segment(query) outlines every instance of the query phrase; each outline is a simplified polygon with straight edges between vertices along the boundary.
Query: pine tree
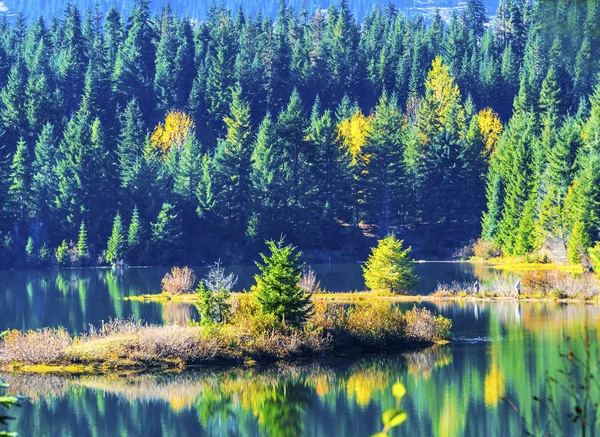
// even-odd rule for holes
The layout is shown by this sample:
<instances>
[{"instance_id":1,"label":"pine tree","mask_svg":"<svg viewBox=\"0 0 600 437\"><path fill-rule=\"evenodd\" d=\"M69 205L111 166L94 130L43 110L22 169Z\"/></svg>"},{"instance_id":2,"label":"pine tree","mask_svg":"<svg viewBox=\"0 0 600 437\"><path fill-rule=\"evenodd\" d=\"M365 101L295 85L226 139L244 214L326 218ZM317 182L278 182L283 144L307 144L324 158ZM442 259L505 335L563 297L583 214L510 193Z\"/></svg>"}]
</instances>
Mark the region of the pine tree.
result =
<instances>
[{"instance_id":1,"label":"pine tree","mask_svg":"<svg viewBox=\"0 0 600 437\"><path fill-rule=\"evenodd\" d=\"M468 0L467 3L464 19L468 26L469 30L473 33L475 37L481 37L485 30L485 24L487 20L485 6L483 0Z\"/></svg>"},{"instance_id":2,"label":"pine tree","mask_svg":"<svg viewBox=\"0 0 600 437\"><path fill-rule=\"evenodd\" d=\"M106 155L104 143L104 136L99 119L92 120L84 105L68 123L63 141L59 144L58 159L54 170L57 180L58 188L54 206L58 214L57 218L68 231L74 232L76 224L85 221L90 224L91 235L97 235L98 227L106 215L106 211L103 207L103 199L106 194L103 187L106 180Z\"/></svg>"},{"instance_id":3,"label":"pine tree","mask_svg":"<svg viewBox=\"0 0 600 437\"><path fill-rule=\"evenodd\" d=\"M80 226L77 244L77 250L79 258L83 260L87 259L89 256L87 238L87 230L84 222L82 221Z\"/></svg>"},{"instance_id":4,"label":"pine tree","mask_svg":"<svg viewBox=\"0 0 600 437\"><path fill-rule=\"evenodd\" d=\"M120 136L117 148L118 160L118 167L120 175L121 186L127 190L135 182L134 178L135 174L135 166L142 157L144 147L146 138L146 131L142 116L142 113L136 100L132 99L128 104L121 118L121 129Z\"/></svg>"},{"instance_id":5,"label":"pine tree","mask_svg":"<svg viewBox=\"0 0 600 437\"><path fill-rule=\"evenodd\" d=\"M362 153L370 158L363 172L365 177L364 184L366 192L366 205L368 217L379 221L381 233L387 234L391 225L395 223L404 204L405 183L406 173L404 168L403 153L404 146L401 132L402 116L393 97L391 100L384 94L375 110L375 115L367 141Z\"/></svg>"},{"instance_id":6,"label":"pine tree","mask_svg":"<svg viewBox=\"0 0 600 437\"><path fill-rule=\"evenodd\" d=\"M498 229L498 240L509 254L515 253L517 230L519 226L525 205L530 196L530 191L534 186L532 178L532 153L530 145L533 138L533 118L530 114L520 113L511 119L506 131L498 145L498 158L500 162L500 174L503 180L504 192L504 207Z\"/></svg>"},{"instance_id":7,"label":"pine tree","mask_svg":"<svg viewBox=\"0 0 600 437\"><path fill-rule=\"evenodd\" d=\"M69 248L67 243L66 240L62 240L62 241L61 245L57 248L56 253L56 260L58 264L60 267L67 266L70 260L69 255Z\"/></svg>"},{"instance_id":8,"label":"pine tree","mask_svg":"<svg viewBox=\"0 0 600 437\"><path fill-rule=\"evenodd\" d=\"M127 240L127 259L130 264L135 264L139 260L141 245L142 244L141 237L141 226L139 214L137 206L133 210L131 221L128 229Z\"/></svg>"},{"instance_id":9,"label":"pine tree","mask_svg":"<svg viewBox=\"0 0 600 437\"><path fill-rule=\"evenodd\" d=\"M23 61L19 57L11 68L6 85L0 93L0 99L3 103L3 107L0 116L2 123L2 127L6 130L5 139L10 148L15 147L19 138L26 135L27 122L26 109L24 104L26 100L25 91L27 80L27 73Z\"/></svg>"},{"instance_id":10,"label":"pine tree","mask_svg":"<svg viewBox=\"0 0 600 437\"><path fill-rule=\"evenodd\" d=\"M126 248L126 240L123 229L122 221L120 213L117 213L113 222L112 232L107 244L107 248L105 256L106 262L113 265L124 259Z\"/></svg>"},{"instance_id":11,"label":"pine tree","mask_svg":"<svg viewBox=\"0 0 600 437\"><path fill-rule=\"evenodd\" d=\"M255 275L255 297L263 314L272 315L285 326L294 327L301 327L312 312L312 305L311 298L298 286L302 273L303 265L298 263L302 252L296 252L296 248L291 245L286 245L282 238L278 242L272 241L267 241L267 245L270 251L270 257L261 253L262 263L256 263L261 275Z\"/></svg>"},{"instance_id":12,"label":"pine tree","mask_svg":"<svg viewBox=\"0 0 600 437\"><path fill-rule=\"evenodd\" d=\"M31 196L31 166L28 148L27 144L22 140L17 143L17 148L13 156L10 171L10 185L8 191L8 210L16 223L22 223L29 219L33 208Z\"/></svg>"},{"instance_id":13,"label":"pine tree","mask_svg":"<svg viewBox=\"0 0 600 437\"><path fill-rule=\"evenodd\" d=\"M155 49L152 41L154 33L150 23L149 0L139 0L139 6L132 11L131 24L128 30L126 38L117 55L112 76L113 86L113 91L119 95L121 105L135 97L147 120L154 106L152 89L155 75Z\"/></svg>"},{"instance_id":14,"label":"pine tree","mask_svg":"<svg viewBox=\"0 0 600 437\"><path fill-rule=\"evenodd\" d=\"M275 127L270 115L268 113L259 127L252 155L252 167L250 175L252 186L251 198L252 202L252 209L255 213L253 224L254 230L258 229L259 234L265 237L264 232L269 231L269 237L278 230L273 228L277 220L276 212L281 210L284 206L286 195L283 189L284 179L283 157L276 139Z\"/></svg>"},{"instance_id":15,"label":"pine tree","mask_svg":"<svg viewBox=\"0 0 600 437\"><path fill-rule=\"evenodd\" d=\"M371 254L363 268L363 273L366 285L370 290L386 291L394 293L408 292L419 281L414 271L414 266L410 255L411 251L410 247L403 249L403 240L399 240L393 235L389 235L378 241L377 247L372 248Z\"/></svg>"},{"instance_id":16,"label":"pine tree","mask_svg":"<svg viewBox=\"0 0 600 437\"><path fill-rule=\"evenodd\" d=\"M56 186L56 181L53 169L55 158L55 148L56 141L53 124L45 124L35 144L34 151L34 158L32 164L32 200L35 214L43 223L47 223L50 218L50 211L55 194Z\"/></svg>"},{"instance_id":17,"label":"pine tree","mask_svg":"<svg viewBox=\"0 0 600 437\"><path fill-rule=\"evenodd\" d=\"M181 245L182 229L180 219L178 215L174 210L174 206L164 202L155 222L151 223L153 251L157 254L162 261L167 261L179 255L177 251ZM166 254L167 249L172 253Z\"/></svg>"},{"instance_id":18,"label":"pine tree","mask_svg":"<svg viewBox=\"0 0 600 437\"><path fill-rule=\"evenodd\" d=\"M229 232L239 238L244 234L249 216L249 208L251 184L250 177L251 169L252 145L250 135L250 106L241 96L241 89L238 85L233 92L232 103L230 109L230 116L224 119L227 126L227 136L219 142L212 164L212 177L213 189L215 194L214 205L215 214L222 218Z\"/></svg>"}]
</instances>

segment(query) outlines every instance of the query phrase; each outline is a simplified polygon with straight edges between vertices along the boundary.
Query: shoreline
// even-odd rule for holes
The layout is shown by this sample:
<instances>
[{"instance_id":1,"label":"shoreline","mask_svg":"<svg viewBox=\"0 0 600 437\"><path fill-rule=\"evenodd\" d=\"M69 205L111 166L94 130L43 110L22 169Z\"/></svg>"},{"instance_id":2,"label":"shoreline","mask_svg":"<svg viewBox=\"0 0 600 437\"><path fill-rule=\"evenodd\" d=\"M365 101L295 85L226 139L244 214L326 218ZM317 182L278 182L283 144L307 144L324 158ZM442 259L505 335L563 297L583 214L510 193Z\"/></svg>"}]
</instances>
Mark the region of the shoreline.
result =
<instances>
[{"instance_id":1,"label":"shoreline","mask_svg":"<svg viewBox=\"0 0 600 437\"><path fill-rule=\"evenodd\" d=\"M286 359L271 357L245 357L233 358L219 357L194 363L182 363L176 360L165 360L164 362L145 365L138 363L126 363L124 359L122 363L104 363L100 364L86 363L40 364L0 363L0 372L17 375L52 375L75 376L87 375L94 376L110 375L119 376L148 374L153 375L199 371L200 370L243 368L243 369L280 367L317 364L331 360L368 358L372 357L401 355L406 353L421 352L436 347L442 347L451 343L450 341L443 341L408 341L400 343L394 347L362 347L349 348L340 345L337 349L325 353L301 355L290 359Z\"/></svg>"},{"instance_id":2,"label":"shoreline","mask_svg":"<svg viewBox=\"0 0 600 437\"><path fill-rule=\"evenodd\" d=\"M423 295L385 295L365 291L361 292L346 292L316 293L311 296L316 301L322 301L330 303L374 303L378 302L401 303L440 302L456 301L461 302L538 302L561 303L599 304L600 298L596 297L591 299L575 298L562 298L524 294L518 297L504 296L475 296L471 295L461 296L457 295L451 296ZM191 293L176 295L164 293L146 294L135 296L124 297L123 300L150 303L171 303L194 304L198 301L198 293ZM232 297L247 295L247 292L233 292Z\"/></svg>"}]
</instances>

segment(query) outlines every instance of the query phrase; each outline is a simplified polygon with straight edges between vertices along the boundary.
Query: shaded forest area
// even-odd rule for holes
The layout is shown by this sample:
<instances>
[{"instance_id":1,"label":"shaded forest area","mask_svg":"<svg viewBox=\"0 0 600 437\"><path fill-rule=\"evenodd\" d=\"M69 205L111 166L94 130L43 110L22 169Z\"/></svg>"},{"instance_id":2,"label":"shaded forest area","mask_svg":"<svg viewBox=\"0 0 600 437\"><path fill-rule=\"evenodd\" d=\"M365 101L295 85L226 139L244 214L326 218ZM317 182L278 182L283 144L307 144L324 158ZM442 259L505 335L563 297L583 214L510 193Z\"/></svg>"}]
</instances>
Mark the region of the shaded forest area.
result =
<instances>
[{"instance_id":1,"label":"shaded forest area","mask_svg":"<svg viewBox=\"0 0 600 437\"><path fill-rule=\"evenodd\" d=\"M221 259L234 263L253 257L264 240L282 235L305 251L355 259L364 256L366 229L382 236L392 230L412 237L420 254L438 257L480 235L483 215L483 240L509 254L534 253L549 242L581 254L597 238L599 198L597 192L598 134L600 87L593 93L598 69L598 2L502 2L494 23L487 23L482 0L469 0L466 9L446 23L437 15L429 26L420 18L408 18L393 7L375 8L359 25L346 1L308 17L281 3L275 20L213 6L202 23L176 17L168 7L153 15L146 0L140 0L126 20L115 8L104 14L68 6L60 19L0 24L0 120L2 152L0 190L1 261L3 266L80 265L107 263L153 264Z\"/></svg>"}]
</instances>

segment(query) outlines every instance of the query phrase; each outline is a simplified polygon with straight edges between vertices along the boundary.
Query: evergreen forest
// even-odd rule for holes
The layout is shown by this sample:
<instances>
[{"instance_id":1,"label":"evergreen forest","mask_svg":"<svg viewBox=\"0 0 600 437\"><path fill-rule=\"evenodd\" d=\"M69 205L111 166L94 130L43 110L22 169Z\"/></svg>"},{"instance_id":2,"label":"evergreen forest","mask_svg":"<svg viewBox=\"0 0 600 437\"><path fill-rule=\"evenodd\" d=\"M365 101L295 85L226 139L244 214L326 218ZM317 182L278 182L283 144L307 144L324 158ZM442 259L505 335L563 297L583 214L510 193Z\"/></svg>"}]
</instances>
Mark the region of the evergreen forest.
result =
<instances>
[{"instance_id":1,"label":"evergreen forest","mask_svg":"<svg viewBox=\"0 0 600 437\"><path fill-rule=\"evenodd\" d=\"M81 10L71 4L51 19L32 17L0 22L0 264L4 267L63 265L199 263L220 258L230 263L250 259L267 240L282 236L309 254L332 254L347 259L362 259L369 235L405 234L419 254L444 257L452 250L480 237L478 245L508 256L541 254L581 263L600 236L600 162L599 1L554 1L502 0L494 20L487 21L483 0L468 0L466 7L446 20L438 13L430 20L406 15L392 5L373 8L359 21L346 0L312 14L280 1L274 20L270 15L214 6L201 18L175 14L167 4L154 13L147 0L137 0L125 16L117 8Z\"/></svg>"}]
</instances>

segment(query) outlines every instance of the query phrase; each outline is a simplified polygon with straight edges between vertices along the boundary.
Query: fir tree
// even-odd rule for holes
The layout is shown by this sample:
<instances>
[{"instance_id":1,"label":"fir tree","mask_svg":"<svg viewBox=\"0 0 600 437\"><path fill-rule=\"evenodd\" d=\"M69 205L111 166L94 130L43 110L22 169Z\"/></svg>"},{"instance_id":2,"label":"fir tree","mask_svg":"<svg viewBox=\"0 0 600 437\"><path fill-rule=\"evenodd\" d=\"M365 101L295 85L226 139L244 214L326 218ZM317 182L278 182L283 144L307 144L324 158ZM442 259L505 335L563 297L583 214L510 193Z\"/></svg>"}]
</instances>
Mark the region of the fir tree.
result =
<instances>
[{"instance_id":1,"label":"fir tree","mask_svg":"<svg viewBox=\"0 0 600 437\"><path fill-rule=\"evenodd\" d=\"M127 240L127 258L129 263L134 263L138 262L140 254L141 244L142 244L141 237L141 232L142 232L138 208L136 206L133 211L131 221L128 229Z\"/></svg>"},{"instance_id":2,"label":"fir tree","mask_svg":"<svg viewBox=\"0 0 600 437\"><path fill-rule=\"evenodd\" d=\"M378 241L377 247L372 248L371 254L363 268L363 272L366 285L369 289L374 290L387 291L391 293L407 292L418 282L418 278L414 272L414 266L410 257L411 247L403 249L403 241L399 240L393 235L390 235Z\"/></svg>"},{"instance_id":3,"label":"fir tree","mask_svg":"<svg viewBox=\"0 0 600 437\"><path fill-rule=\"evenodd\" d=\"M312 311L312 305L311 298L298 286L302 273L303 265L298 263L302 252L297 252L294 246L285 244L282 237L278 242L268 240L267 245L270 251L270 256L261 254L263 264L256 262L261 274L255 276L256 283L255 287L256 298L261 310L265 314L272 315L285 326L294 327L302 326Z\"/></svg>"},{"instance_id":4,"label":"fir tree","mask_svg":"<svg viewBox=\"0 0 600 437\"><path fill-rule=\"evenodd\" d=\"M87 230L84 222L82 221L80 226L77 244L77 252L79 257L84 260L89 257L87 237Z\"/></svg>"},{"instance_id":5,"label":"fir tree","mask_svg":"<svg viewBox=\"0 0 600 437\"><path fill-rule=\"evenodd\" d=\"M16 223L22 223L30 217L33 207L31 196L31 163L27 144L22 140L17 143L17 148L13 156L12 163L10 169L10 185L8 191L8 209Z\"/></svg>"},{"instance_id":6,"label":"fir tree","mask_svg":"<svg viewBox=\"0 0 600 437\"><path fill-rule=\"evenodd\" d=\"M113 265L124 259L126 248L126 240L123 229L122 221L120 213L117 213L113 222L112 232L108 241L105 257L106 262Z\"/></svg>"}]
</instances>

